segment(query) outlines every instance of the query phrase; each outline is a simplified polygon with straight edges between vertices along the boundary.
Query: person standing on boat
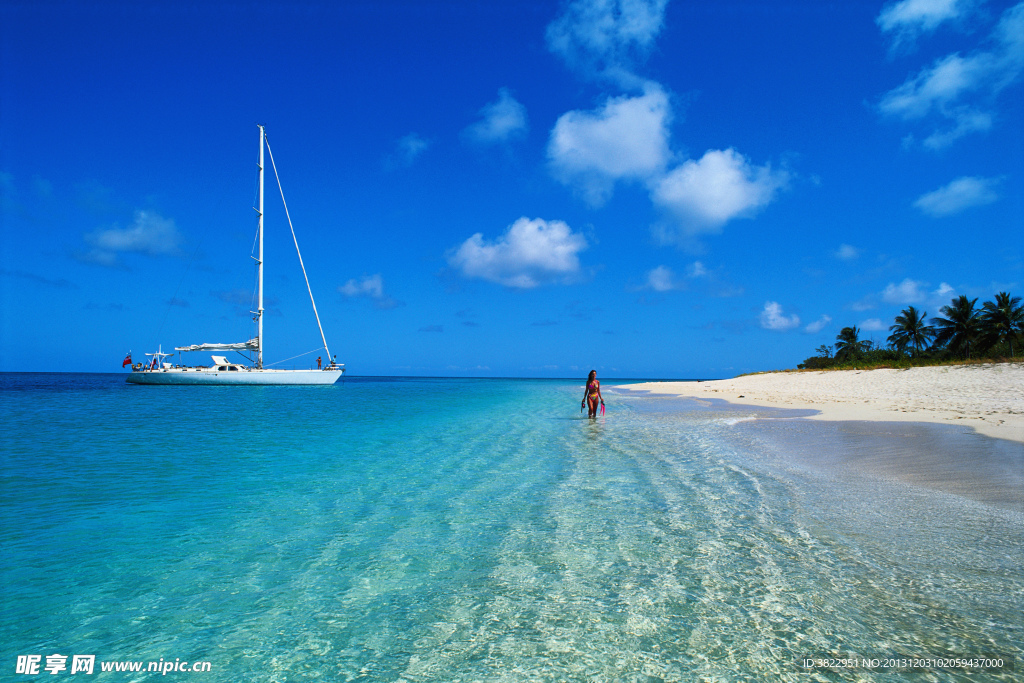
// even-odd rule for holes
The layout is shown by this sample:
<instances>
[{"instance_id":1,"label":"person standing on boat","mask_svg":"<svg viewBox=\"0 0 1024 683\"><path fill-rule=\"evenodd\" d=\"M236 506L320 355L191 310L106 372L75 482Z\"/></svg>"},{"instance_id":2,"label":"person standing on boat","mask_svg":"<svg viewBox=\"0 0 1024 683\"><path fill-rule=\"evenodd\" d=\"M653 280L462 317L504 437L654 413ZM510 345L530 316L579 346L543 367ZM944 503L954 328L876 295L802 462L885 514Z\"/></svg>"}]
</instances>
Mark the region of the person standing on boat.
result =
<instances>
[{"instance_id":1,"label":"person standing on boat","mask_svg":"<svg viewBox=\"0 0 1024 683\"><path fill-rule=\"evenodd\" d=\"M584 397L581 403L581 409L584 404L588 404L588 417L593 418L597 417L598 403L603 407L604 405L603 397L600 390L600 383L596 377L596 370L592 370L589 374L586 385Z\"/></svg>"},{"instance_id":2,"label":"person standing on boat","mask_svg":"<svg viewBox=\"0 0 1024 683\"><path fill-rule=\"evenodd\" d=\"M321 356L318 356L317 361L317 367L318 369L322 369L321 366Z\"/></svg>"}]
</instances>

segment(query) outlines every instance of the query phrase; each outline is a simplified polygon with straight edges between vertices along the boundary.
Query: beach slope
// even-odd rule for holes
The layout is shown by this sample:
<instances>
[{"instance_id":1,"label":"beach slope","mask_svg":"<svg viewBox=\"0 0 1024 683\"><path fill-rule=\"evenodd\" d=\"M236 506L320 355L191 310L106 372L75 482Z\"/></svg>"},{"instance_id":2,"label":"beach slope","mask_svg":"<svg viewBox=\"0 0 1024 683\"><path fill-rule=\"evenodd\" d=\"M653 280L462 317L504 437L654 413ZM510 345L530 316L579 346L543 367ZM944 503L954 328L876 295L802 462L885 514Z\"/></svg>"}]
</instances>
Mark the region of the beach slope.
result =
<instances>
[{"instance_id":1,"label":"beach slope","mask_svg":"<svg viewBox=\"0 0 1024 683\"><path fill-rule=\"evenodd\" d=\"M655 382L625 385L620 388L695 399L720 399L735 404L780 408L817 410L807 419L927 422L968 426L985 435L1024 443L1024 363L924 367L870 370L777 372L743 376L731 379L699 382Z\"/></svg>"}]
</instances>

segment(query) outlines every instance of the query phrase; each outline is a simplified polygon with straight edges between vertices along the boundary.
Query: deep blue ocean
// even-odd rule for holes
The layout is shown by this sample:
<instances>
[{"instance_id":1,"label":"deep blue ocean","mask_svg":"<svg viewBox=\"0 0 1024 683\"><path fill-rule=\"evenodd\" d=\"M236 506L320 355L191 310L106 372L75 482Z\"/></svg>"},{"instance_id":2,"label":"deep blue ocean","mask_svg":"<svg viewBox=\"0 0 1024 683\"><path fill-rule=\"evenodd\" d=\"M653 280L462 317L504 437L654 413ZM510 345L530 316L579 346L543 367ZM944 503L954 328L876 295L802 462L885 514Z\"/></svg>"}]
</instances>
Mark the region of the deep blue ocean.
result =
<instances>
[{"instance_id":1,"label":"deep blue ocean","mask_svg":"<svg viewBox=\"0 0 1024 683\"><path fill-rule=\"evenodd\" d=\"M38 679L59 680L70 674L73 655L94 655L100 680L300 681L508 681L1019 680L1024 674L1024 508L1013 475L1020 446L960 433L914 431L857 433L834 425L794 420L750 420L750 410L690 405L620 392L604 382L607 416L590 421L578 411L584 380L349 378L332 387L171 387L126 385L123 375L3 374L0 378L0 644L0 680L32 680L16 671L20 656L40 655ZM890 669L807 670L803 660L820 656L873 658L943 656L1016 658L1017 671L907 673ZM984 466L942 475L947 485L902 476L901 456L922 472L942 467L934 452L950 439ZM210 662L208 672L100 672L101 661ZM43 668L51 654L68 655L67 669L51 675Z\"/></svg>"}]
</instances>

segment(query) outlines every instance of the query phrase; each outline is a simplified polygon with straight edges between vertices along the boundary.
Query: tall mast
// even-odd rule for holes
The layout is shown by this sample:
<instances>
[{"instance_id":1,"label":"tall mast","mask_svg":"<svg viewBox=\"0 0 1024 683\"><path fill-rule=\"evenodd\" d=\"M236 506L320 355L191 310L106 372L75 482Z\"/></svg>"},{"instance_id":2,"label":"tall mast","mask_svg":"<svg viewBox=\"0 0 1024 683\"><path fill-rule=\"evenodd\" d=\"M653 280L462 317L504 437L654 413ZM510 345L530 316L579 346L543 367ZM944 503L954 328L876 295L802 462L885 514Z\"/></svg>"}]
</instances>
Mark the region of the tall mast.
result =
<instances>
[{"instance_id":1,"label":"tall mast","mask_svg":"<svg viewBox=\"0 0 1024 683\"><path fill-rule=\"evenodd\" d=\"M258 125L259 131L259 192L258 207L259 223L258 227L259 247L257 266L258 270L258 308L257 312L258 330L257 340L258 344L258 353L257 368L263 369L263 309L263 262L264 258L263 247L264 195L264 149L265 131L263 125Z\"/></svg>"}]
</instances>

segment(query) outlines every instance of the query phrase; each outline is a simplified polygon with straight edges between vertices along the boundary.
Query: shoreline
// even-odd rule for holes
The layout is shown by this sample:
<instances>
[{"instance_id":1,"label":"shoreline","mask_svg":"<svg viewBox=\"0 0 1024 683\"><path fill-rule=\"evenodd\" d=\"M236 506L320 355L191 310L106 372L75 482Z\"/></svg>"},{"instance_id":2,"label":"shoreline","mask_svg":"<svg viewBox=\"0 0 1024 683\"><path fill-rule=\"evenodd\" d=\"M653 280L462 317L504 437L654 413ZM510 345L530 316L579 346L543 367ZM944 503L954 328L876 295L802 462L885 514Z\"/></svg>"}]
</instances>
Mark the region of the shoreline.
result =
<instances>
[{"instance_id":1,"label":"shoreline","mask_svg":"<svg viewBox=\"0 0 1024 683\"><path fill-rule=\"evenodd\" d=\"M617 389L697 400L716 399L737 405L816 411L800 419L833 421L920 422L966 426L985 436L1024 443L1024 362L993 365L935 366L900 369L777 372L743 376L731 379L693 382L652 382L618 385Z\"/></svg>"}]
</instances>

